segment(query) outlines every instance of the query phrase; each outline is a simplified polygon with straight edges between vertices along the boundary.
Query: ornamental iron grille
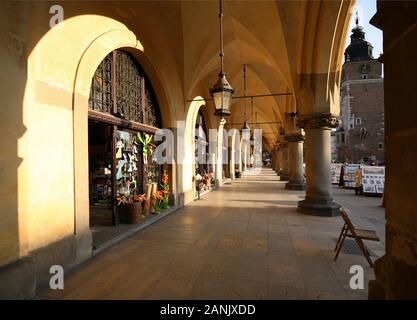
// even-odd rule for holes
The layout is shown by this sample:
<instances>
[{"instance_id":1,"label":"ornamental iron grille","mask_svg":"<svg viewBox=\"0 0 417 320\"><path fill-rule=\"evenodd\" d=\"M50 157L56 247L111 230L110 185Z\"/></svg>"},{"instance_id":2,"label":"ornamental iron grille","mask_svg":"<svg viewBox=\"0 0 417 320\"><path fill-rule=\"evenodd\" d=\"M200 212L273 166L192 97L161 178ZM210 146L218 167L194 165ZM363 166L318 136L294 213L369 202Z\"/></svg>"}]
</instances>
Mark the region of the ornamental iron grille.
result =
<instances>
[{"instance_id":1,"label":"ornamental iron grille","mask_svg":"<svg viewBox=\"0 0 417 320\"><path fill-rule=\"evenodd\" d=\"M157 106L157 102L153 89L149 86L145 86L146 90L146 95L147 105L146 109L147 117L147 124L151 126L160 128L161 126L161 121L158 104ZM150 82L145 80L145 84Z\"/></svg>"},{"instance_id":2,"label":"ornamental iron grille","mask_svg":"<svg viewBox=\"0 0 417 320\"><path fill-rule=\"evenodd\" d=\"M145 73L141 67L130 53L120 50L115 50L105 57L98 67L93 77L90 93L89 102L89 109L105 113L114 114L127 120L145 124L155 127L161 127L161 123L158 103L151 84Z\"/></svg>"},{"instance_id":3,"label":"ornamental iron grille","mask_svg":"<svg viewBox=\"0 0 417 320\"><path fill-rule=\"evenodd\" d=\"M104 59L97 68L93 77L90 91L89 104L89 109L98 111L106 113L111 113L113 104L112 93L112 54L108 54Z\"/></svg>"},{"instance_id":4,"label":"ornamental iron grille","mask_svg":"<svg viewBox=\"0 0 417 320\"><path fill-rule=\"evenodd\" d=\"M116 66L115 70L116 108L117 112L125 118L133 121L143 123L143 120L141 94L141 89L144 80L131 55L123 51L116 51Z\"/></svg>"}]
</instances>

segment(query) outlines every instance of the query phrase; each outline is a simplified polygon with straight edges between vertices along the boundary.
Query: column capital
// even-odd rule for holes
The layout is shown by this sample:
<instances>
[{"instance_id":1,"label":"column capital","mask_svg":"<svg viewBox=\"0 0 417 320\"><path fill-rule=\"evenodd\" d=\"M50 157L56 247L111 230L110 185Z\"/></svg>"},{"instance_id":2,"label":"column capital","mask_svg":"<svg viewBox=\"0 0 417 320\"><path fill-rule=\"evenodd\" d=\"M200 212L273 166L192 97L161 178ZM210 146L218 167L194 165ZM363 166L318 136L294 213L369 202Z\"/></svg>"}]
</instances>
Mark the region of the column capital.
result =
<instances>
[{"instance_id":1,"label":"column capital","mask_svg":"<svg viewBox=\"0 0 417 320\"><path fill-rule=\"evenodd\" d=\"M312 113L305 115L300 116L297 120L297 125L299 128L306 129L331 128L335 128L339 127L341 123L338 119L336 115L329 113Z\"/></svg>"},{"instance_id":2,"label":"column capital","mask_svg":"<svg viewBox=\"0 0 417 320\"><path fill-rule=\"evenodd\" d=\"M286 134L285 137L284 136L286 142L301 142L305 140L305 136L300 133L289 133L291 134Z\"/></svg>"}]
</instances>

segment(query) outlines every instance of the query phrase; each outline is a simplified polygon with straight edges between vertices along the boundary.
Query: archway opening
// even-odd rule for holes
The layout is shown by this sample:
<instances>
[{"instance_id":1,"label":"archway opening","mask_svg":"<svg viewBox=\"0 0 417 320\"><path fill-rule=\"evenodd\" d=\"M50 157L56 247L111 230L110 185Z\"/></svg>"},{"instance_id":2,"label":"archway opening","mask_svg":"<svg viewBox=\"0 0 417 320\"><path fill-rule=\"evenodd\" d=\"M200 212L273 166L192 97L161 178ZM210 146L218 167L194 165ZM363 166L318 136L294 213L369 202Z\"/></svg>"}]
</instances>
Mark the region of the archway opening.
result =
<instances>
[{"instance_id":1,"label":"archway opening","mask_svg":"<svg viewBox=\"0 0 417 320\"><path fill-rule=\"evenodd\" d=\"M93 232L93 246L96 247L107 241L110 236L114 236L114 232L108 232L110 226L119 226L120 231L125 231L126 227L120 227L119 225L134 225L142 223L151 217L157 210L153 204L159 188L161 178L167 168L157 163L154 151L157 145L153 140L155 134L162 124L158 101L151 83L144 70L132 54L121 49L117 49L108 54L97 68L92 79L88 107L88 132L89 186L90 227Z\"/></svg>"}]
</instances>

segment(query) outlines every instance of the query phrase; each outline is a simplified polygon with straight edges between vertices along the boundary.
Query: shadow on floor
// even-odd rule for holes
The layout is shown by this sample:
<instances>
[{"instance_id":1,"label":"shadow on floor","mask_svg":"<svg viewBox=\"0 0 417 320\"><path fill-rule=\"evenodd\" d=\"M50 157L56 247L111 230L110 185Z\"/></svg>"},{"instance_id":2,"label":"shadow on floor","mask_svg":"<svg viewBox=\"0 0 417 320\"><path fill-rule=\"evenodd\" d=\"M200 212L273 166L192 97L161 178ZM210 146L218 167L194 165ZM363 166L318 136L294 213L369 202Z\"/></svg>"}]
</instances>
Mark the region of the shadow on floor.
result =
<instances>
[{"instance_id":1,"label":"shadow on floor","mask_svg":"<svg viewBox=\"0 0 417 320\"><path fill-rule=\"evenodd\" d=\"M293 201L281 200L267 201L269 200L247 200L235 199L231 199L228 201L239 202L250 202L263 203L279 205L292 206L297 207L298 205L298 200ZM299 197L302 199L303 199L303 197Z\"/></svg>"}]
</instances>

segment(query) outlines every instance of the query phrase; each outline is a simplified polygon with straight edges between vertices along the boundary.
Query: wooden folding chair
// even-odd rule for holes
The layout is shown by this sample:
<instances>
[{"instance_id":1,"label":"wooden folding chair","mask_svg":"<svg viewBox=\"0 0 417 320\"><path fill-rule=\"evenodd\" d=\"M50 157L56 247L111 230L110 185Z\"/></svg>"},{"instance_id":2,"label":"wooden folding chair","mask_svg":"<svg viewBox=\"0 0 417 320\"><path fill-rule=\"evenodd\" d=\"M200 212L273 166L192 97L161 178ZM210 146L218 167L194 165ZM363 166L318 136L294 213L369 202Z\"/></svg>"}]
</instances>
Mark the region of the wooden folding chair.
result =
<instances>
[{"instance_id":1,"label":"wooden folding chair","mask_svg":"<svg viewBox=\"0 0 417 320\"><path fill-rule=\"evenodd\" d=\"M371 230L359 229L355 228L353 224L349 218L344 208L340 208L341 215L344 221L345 222L339 237L335 248L336 254L333 260L336 260L339 254L346 236L347 237L355 239L355 240L363 254L372 268L375 267L370 257L370 255L365 245L362 240L380 241L375 232L375 231Z\"/></svg>"}]
</instances>

